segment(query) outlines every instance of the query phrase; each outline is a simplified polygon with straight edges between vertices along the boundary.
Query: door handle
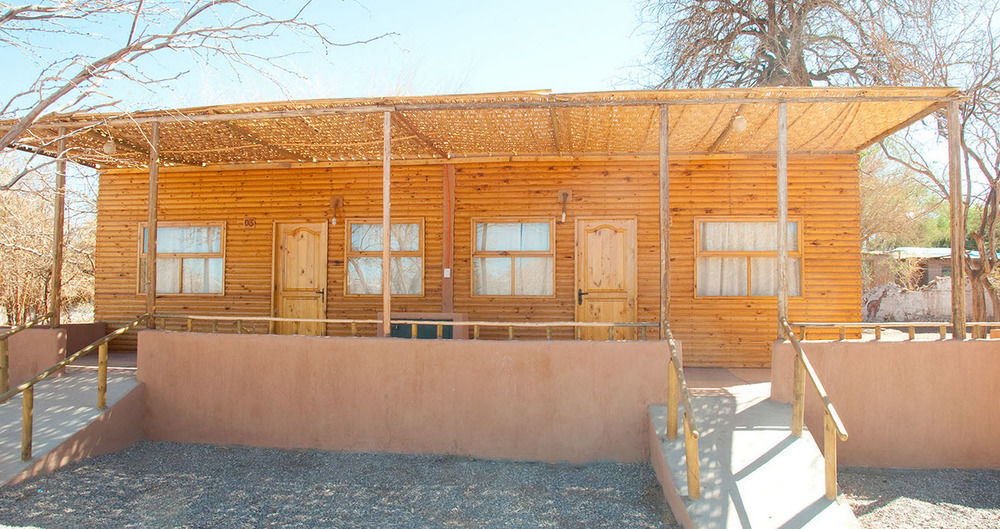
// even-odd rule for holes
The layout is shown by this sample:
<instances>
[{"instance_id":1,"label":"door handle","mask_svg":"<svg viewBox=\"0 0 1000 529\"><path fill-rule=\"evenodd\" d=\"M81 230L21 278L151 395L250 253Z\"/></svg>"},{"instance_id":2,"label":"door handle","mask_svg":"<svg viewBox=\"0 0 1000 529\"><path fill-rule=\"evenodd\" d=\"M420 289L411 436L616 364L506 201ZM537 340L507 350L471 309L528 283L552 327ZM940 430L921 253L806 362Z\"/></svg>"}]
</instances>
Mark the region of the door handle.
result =
<instances>
[{"instance_id":1,"label":"door handle","mask_svg":"<svg viewBox=\"0 0 1000 529\"><path fill-rule=\"evenodd\" d=\"M582 305L583 297L584 296L590 294L587 292L582 291L582 289L578 289L578 305Z\"/></svg>"},{"instance_id":2,"label":"door handle","mask_svg":"<svg viewBox=\"0 0 1000 529\"><path fill-rule=\"evenodd\" d=\"M321 290L316 290L315 293L323 295L325 295L325 289L319 289Z\"/></svg>"}]
</instances>

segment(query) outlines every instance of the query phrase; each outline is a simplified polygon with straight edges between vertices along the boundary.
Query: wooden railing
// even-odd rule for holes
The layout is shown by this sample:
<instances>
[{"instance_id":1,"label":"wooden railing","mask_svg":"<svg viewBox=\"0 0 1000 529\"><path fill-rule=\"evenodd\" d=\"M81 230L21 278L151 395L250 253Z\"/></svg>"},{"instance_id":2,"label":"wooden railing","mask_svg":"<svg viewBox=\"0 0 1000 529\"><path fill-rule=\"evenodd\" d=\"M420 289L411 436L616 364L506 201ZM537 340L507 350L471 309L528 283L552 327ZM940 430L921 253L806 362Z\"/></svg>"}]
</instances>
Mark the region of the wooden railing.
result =
<instances>
[{"instance_id":1,"label":"wooden railing","mask_svg":"<svg viewBox=\"0 0 1000 529\"><path fill-rule=\"evenodd\" d=\"M797 322L788 324L797 331L798 338L803 341L808 339L807 330L839 330L839 340L847 340L847 330L852 329L862 330L873 329L875 340L882 340L882 331L886 329L901 330L907 330L908 340L914 340L919 328L930 328L937 329L939 338L943 340L947 338L949 331L954 325L950 322L825 322L819 323ZM969 322L965 325L970 331L970 338L987 338L992 329L1000 329L1000 322Z\"/></svg>"},{"instance_id":2,"label":"wooden railing","mask_svg":"<svg viewBox=\"0 0 1000 529\"><path fill-rule=\"evenodd\" d=\"M98 397L97 408L102 410L106 407L108 357L108 344L111 340L140 325L147 319L149 315L143 315L127 325L120 328L97 340L18 386L0 395L0 405L19 394L23 394L22 405L22 433L21 460L26 461L31 460L32 445L34 389L35 385L57 373L96 348L99 352L98 367Z\"/></svg>"},{"instance_id":3,"label":"wooden railing","mask_svg":"<svg viewBox=\"0 0 1000 529\"><path fill-rule=\"evenodd\" d=\"M393 319L390 324L411 325L411 338L417 338L417 327L434 326L437 338L443 338L445 327L472 327L472 339L480 339L480 328L506 328L508 340L515 340L515 329L546 329L546 339L551 340L554 328L572 328L576 336L581 328L606 328L608 340L614 340L616 329L639 329L638 340L648 340L647 329L659 327L657 322L579 322L575 321L537 322L459 321L432 320ZM317 324L330 324L346 326L350 336L359 336L360 326L370 325L376 327L383 322L379 319L304 319L269 317L240 317L163 314L153 314L153 319L157 328L164 328L164 322L171 320L181 320L184 326L180 330L193 331L195 321L204 321L211 322L211 332L217 332L221 329L227 327L239 334L254 333L254 329L246 324L263 322L267 324L267 333L273 333L275 323L290 323L293 327L293 334L298 334L302 325Z\"/></svg>"},{"instance_id":4,"label":"wooden railing","mask_svg":"<svg viewBox=\"0 0 1000 529\"><path fill-rule=\"evenodd\" d=\"M685 375L679 358L676 344L671 331L668 327L666 331L668 348L670 356L668 370L668 409L666 434L668 439L677 440L678 420L678 404L683 400L684 412L683 416L685 441L685 455L689 498L693 500L699 499L701 495L700 478L700 466L698 442L700 435L696 425Z\"/></svg>"},{"instance_id":5,"label":"wooden railing","mask_svg":"<svg viewBox=\"0 0 1000 529\"><path fill-rule=\"evenodd\" d=\"M787 320L781 318L780 324L796 352L794 364L792 434L799 438L803 431L805 403L805 387L807 376L816 390L824 408L824 437L823 452L825 463L825 472L826 498L833 500L837 495L837 440L844 441L848 440L848 434L826 391Z\"/></svg>"},{"instance_id":6,"label":"wooden railing","mask_svg":"<svg viewBox=\"0 0 1000 529\"><path fill-rule=\"evenodd\" d=\"M0 334L0 393L6 393L9 389L9 352L8 339L19 332L31 327L38 325L45 321L50 320L54 313L50 312L38 317L24 324L15 326Z\"/></svg>"}]
</instances>

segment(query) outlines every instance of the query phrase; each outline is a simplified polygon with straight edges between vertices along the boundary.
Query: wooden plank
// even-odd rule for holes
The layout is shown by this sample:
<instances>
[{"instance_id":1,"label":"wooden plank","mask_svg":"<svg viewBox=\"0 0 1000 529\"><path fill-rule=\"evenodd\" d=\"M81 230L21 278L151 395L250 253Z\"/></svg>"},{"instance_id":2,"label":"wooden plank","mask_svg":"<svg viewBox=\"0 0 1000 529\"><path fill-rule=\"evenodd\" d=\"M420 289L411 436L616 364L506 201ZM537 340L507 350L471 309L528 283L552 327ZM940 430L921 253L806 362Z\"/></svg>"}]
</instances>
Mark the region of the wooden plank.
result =
<instances>
[{"instance_id":1,"label":"wooden plank","mask_svg":"<svg viewBox=\"0 0 1000 529\"><path fill-rule=\"evenodd\" d=\"M159 158L158 151L159 147L160 123L154 121L151 125L148 189L146 251L146 299L145 312L152 315L156 310L156 284L157 231L158 209L158 180ZM155 328L154 318L149 318L149 327Z\"/></svg>"},{"instance_id":2,"label":"wooden plank","mask_svg":"<svg viewBox=\"0 0 1000 529\"><path fill-rule=\"evenodd\" d=\"M60 138L57 143L58 156L56 161L55 178L55 190L53 200L53 216L52 269L50 281L49 302L49 310L52 314L50 324L54 328L60 326L61 314L61 299L62 271L64 256L64 241L66 174L66 127L60 127L58 133Z\"/></svg>"},{"instance_id":3,"label":"wooden plank","mask_svg":"<svg viewBox=\"0 0 1000 529\"><path fill-rule=\"evenodd\" d=\"M391 335L391 260L390 255L391 247L391 134L392 112L386 111L384 115L383 132L383 161L382 184L382 301L383 318L382 325L383 335L387 337Z\"/></svg>"},{"instance_id":4,"label":"wooden plank","mask_svg":"<svg viewBox=\"0 0 1000 529\"><path fill-rule=\"evenodd\" d=\"M661 339L665 338L669 326L670 308L670 233L671 229L669 186L669 163L669 107L665 105L660 105L659 128L659 228L660 278L659 335Z\"/></svg>"},{"instance_id":5,"label":"wooden plank","mask_svg":"<svg viewBox=\"0 0 1000 529\"><path fill-rule=\"evenodd\" d=\"M966 272L964 262L965 224L965 206L962 198L961 177L961 126L958 101L948 102L947 113L948 139L949 199L951 235L952 299L953 338L960 340L966 338L966 313L965 292Z\"/></svg>"},{"instance_id":6,"label":"wooden plank","mask_svg":"<svg viewBox=\"0 0 1000 529\"><path fill-rule=\"evenodd\" d=\"M778 322L787 321L789 316L788 283L788 183L787 122L787 103L782 102L778 104L778 115L777 178L777 208L778 212L777 227L777 310ZM779 322L778 335L779 340L783 335L783 331Z\"/></svg>"},{"instance_id":7,"label":"wooden plank","mask_svg":"<svg viewBox=\"0 0 1000 529\"><path fill-rule=\"evenodd\" d=\"M442 190L443 194L442 207L442 257L441 312L449 313L454 311L454 241L455 219L455 166L447 163L443 167Z\"/></svg>"}]
</instances>

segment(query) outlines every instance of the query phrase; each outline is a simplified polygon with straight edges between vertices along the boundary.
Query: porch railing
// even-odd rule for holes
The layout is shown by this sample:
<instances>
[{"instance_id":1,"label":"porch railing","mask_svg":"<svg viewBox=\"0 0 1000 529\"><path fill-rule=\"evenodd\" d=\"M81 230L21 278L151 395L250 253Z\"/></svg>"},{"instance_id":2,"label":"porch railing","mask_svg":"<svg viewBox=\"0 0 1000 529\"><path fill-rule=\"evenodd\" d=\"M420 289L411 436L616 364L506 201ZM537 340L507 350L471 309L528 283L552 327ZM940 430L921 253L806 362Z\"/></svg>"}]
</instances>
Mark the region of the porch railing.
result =
<instances>
[{"instance_id":1,"label":"porch railing","mask_svg":"<svg viewBox=\"0 0 1000 529\"><path fill-rule=\"evenodd\" d=\"M15 326L0 334L0 393L6 393L9 389L9 352L8 339L12 336L24 330L37 325L52 318L53 312L48 312L24 324Z\"/></svg>"},{"instance_id":2,"label":"porch railing","mask_svg":"<svg viewBox=\"0 0 1000 529\"><path fill-rule=\"evenodd\" d=\"M938 331L939 338L943 340L947 338L949 331L953 326L952 322L824 322L818 323L802 322L788 323L792 328L798 330L798 338L803 341L808 339L807 330L816 330L839 331L839 340L847 340L847 331L851 329L863 330L873 330L875 340L882 340L882 331L886 329L899 330L907 330L908 340L915 340L918 328L932 328ZM1000 329L1000 322L969 322L965 325L970 331L970 338L987 338L992 329Z\"/></svg>"},{"instance_id":3,"label":"porch railing","mask_svg":"<svg viewBox=\"0 0 1000 529\"><path fill-rule=\"evenodd\" d=\"M32 452L34 387L38 383L52 376L97 348L99 356L98 361L98 396L97 409L102 410L106 407L108 357L108 343L115 338L142 324L149 316L144 314L132 322L112 332L81 349L11 390L4 392L0 397L0 405L19 394L23 394L22 403L22 432L21 455L22 462L30 460Z\"/></svg>"},{"instance_id":4,"label":"porch railing","mask_svg":"<svg viewBox=\"0 0 1000 529\"><path fill-rule=\"evenodd\" d=\"M686 469L687 473L688 495L690 499L695 500L701 497L700 477L699 440L700 435L696 425L685 375L679 358L676 343L668 326L666 330L668 348L670 356L668 371L668 409L666 434L668 439L677 440L678 420L678 404L683 401L684 411L683 415Z\"/></svg>"},{"instance_id":5,"label":"porch railing","mask_svg":"<svg viewBox=\"0 0 1000 529\"><path fill-rule=\"evenodd\" d=\"M783 318L779 322L795 351L793 390L792 434L797 437L801 437L804 421L805 399L805 386L807 377L812 384L823 404L824 410L824 437L823 452L825 463L825 474L826 498L833 500L837 495L837 440L847 441L848 434L838 414L818 376L805 353L789 322Z\"/></svg>"},{"instance_id":6,"label":"porch railing","mask_svg":"<svg viewBox=\"0 0 1000 529\"><path fill-rule=\"evenodd\" d=\"M507 340L514 340L516 336L515 329L545 329L547 341L552 339L554 329L563 328L574 328L574 336L578 336L580 329L589 328L606 329L608 340L615 340L615 331L621 329L638 329L638 340L648 340L648 328L658 328L658 322L594 322L560 321L548 322L461 321L394 319L389 322L394 325L410 325L410 338L417 338L417 327L433 326L436 330L436 338L443 338L445 327L472 327L472 339L480 339L481 328L501 328L507 330ZM298 335L303 325L318 324L344 325L352 337L358 336L362 326L372 326L376 328L383 323L381 319L306 319L267 317L240 317L166 314L155 314L151 317L158 328L167 328L163 325L168 321L183 321L183 327L177 330L193 331L195 321L211 322L211 332L229 329L239 334L255 334L256 330L252 324L259 323L267 323L267 333L273 333L276 323L288 323L292 325L292 333Z\"/></svg>"}]
</instances>

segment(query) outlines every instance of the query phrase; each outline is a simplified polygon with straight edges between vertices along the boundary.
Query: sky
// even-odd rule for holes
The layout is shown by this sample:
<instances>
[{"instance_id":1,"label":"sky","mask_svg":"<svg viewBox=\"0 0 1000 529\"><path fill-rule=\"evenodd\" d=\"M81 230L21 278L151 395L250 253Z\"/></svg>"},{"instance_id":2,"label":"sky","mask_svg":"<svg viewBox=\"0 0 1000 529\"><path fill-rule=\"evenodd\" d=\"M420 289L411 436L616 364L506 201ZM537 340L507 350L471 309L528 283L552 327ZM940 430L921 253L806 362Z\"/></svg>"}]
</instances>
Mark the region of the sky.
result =
<instances>
[{"instance_id":1,"label":"sky","mask_svg":"<svg viewBox=\"0 0 1000 529\"><path fill-rule=\"evenodd\" d=\"M246 69L237 73L223 61L200 62L191 53L167 51L145 58L139 67L155 76L168 77L182 71L187 73L177 81L155 85L110 81L101 88L126 110L294 99L438 94L550 89L556 92L613 90L640 87L633 79L646 48L646 38L639 28L636 0L511 0L499 2L462 1L314 0L304 10L302 18L322 26L332 41L351 42L389 34L373 42L323 50L315 41L287 35L261 43L246 43L246 50L271 56L297 52L278 61L295 75L271 67L266 69L278 82ZM0 95L5 99L33 81L40 64L71 49L97 57L120 46L127 38L129 17L87 29L94 36L84 39L48 35L36 48L41 56L29 56L6 47L0 48L0 60L24 75L20 81L0 83ZM301 7L304 1L250 0L252 6L280 18L291 14Z\"/></svg>"}]
</instances>

